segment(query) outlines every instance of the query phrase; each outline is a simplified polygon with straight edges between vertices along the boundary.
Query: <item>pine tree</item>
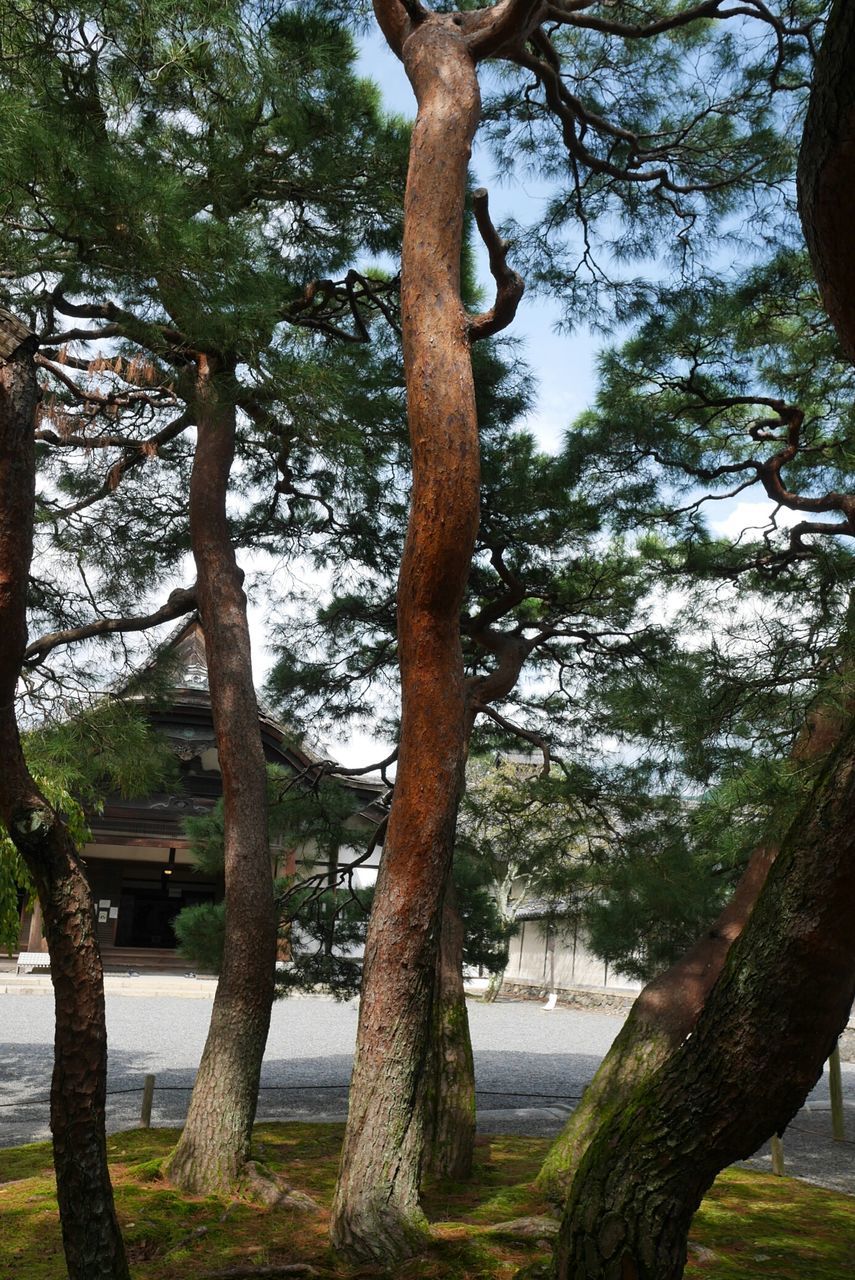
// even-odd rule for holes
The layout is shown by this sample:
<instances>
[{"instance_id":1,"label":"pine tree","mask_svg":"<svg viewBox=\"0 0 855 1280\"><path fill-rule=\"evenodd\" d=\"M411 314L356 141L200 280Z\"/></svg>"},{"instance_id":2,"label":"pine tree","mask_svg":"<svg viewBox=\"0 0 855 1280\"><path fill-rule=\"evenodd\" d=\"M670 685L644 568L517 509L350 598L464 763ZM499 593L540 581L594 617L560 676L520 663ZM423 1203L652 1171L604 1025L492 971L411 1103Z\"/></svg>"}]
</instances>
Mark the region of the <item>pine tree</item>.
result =
<instances>
[{"instance_id":1,"label":"pine tree","mask_svg":"<svg viewBox=\"0 0 855 1280\"><path fill-rule=\"evenodd\" d=\"M5 15L3 183L8 196L2 221L6 295L40 318L39 367L44 389L38 433L44 481L37 510L42 546L82 565L81 587L68 610L50 579L37 602L55 626L91 624L90 582L94 579L105 613L121 611L155 580L179 569L192 549L198 582L181 596L184 608L197 604L205 625L214 718L226 800L228 921L226 954L209 1040L182 1142L170 1163L175 1179L196 1191L232 1186L247 1155L273 986L275 919L265 820L265 778L251 670L245 596L234 547L308 540L358 443L340 387L362 358L352 353L336 361L335 344L364 344L373 318L391 316L392 284L357 270L356 258L396 247L394 201L404 141L403 127L381 119L375 89L352 74L353 43L335 23L312 9L261 4L180 5L168 0L142 10L96 0L91 5L41 6ZM362 466L370 470L383 445L377 443ZM308 391L330 397L319 413ZM227 498L242 506L239 519L227 511Z\"/></svg>"},{"instance_id":2,"label":"pine tree","mask_svg":"<svg viewBox=\"0 0 855 1280\"><path fill-rule=\"evenodd\" d=\"M35 498L35 458L33 427L38 394L34 356L36 336L6 311L0 311L0 572L4 586L0 596L0 686L2 690L0 726L4 767L0 776L0 817L38 892L50 954L56 1005L55 1063L51 1091L51 1125L61 1223L68 1270L72 1280L130 1280L107 1164L105 1121L106 1077L106 1028L102 971L98 947L94 905L72 829L34 781L21 750L15 700L27 635L26 596L32 551Z\"/></svg>"},{"instance_id":3,"label":"pine tree","mask_svg":"<svg viewBox=\"0 0 855 1280\"><path fill-rule=\"evenodd\" d=\"M473 341L509 322L522 284L508 266L505 247L485 216L479 222L497 282L497 306L480 317L465 314L459 270L468 158L481 111L477 65L493 56L535 80L530 93L518 96L518 117L544 164L557 155L570 187L560 206L580 219L587 233L600 214L619 215L621 244L628 253L644 251L669 223L691 242L686 230L702 219L711 226L757 178L769 185L782 178L787 137L774 131L774 85L787 80L812 30L812 12L790 23L758 7L772 37L771 75L763 78L740 57L730 36L711 35L706 19L726 16L718 2L660 12L623 3L603 16L588 6L551 6L548 16L530 0L510 0L483 9L441 12L398 0L376 0L375 12L389 45L402 60L418 101L405 202L401 290L404 352L413 458L413 497L398 587L398 648L401 672L402 716L396 794L366 950L366 971L349 1120L332 1224L333 1242L352 1256L389 1262L416 1250L426 1234L416 1195L423 1142L417 1115L431 1019L431 987L467 743L467 710L459 636L459 615L477 535L479 507L478 428L470 354ZM695 61L729 102L712 108L678 54L696 40ZM604 34L618 51L599 75L598 49ZM542 125L558 123L551 146ZM581 262L591 262L587 234Z\"/></svg>"}]
</instances>

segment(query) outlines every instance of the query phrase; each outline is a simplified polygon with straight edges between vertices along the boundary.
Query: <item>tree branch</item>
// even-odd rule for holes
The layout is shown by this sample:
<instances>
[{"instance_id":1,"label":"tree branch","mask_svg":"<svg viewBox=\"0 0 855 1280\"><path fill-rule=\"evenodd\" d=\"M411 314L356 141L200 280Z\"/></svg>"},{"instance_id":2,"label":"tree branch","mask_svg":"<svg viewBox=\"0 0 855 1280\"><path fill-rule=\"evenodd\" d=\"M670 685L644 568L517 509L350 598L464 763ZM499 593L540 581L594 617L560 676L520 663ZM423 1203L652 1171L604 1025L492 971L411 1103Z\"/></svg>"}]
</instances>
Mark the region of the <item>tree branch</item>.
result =
<instances>
[{"instance_id":1,"label":"tree branch","mask_svg":"<svg viewBox=\"0 0 855 1280\"><path fill-rule=\"evenodd\" d=\"M197 605L195 587L175 589L163 605L153 613L146 615L103 619L76 627L45 634L28 645L24 654L24 662L31 667L39 665L49 653L58 647L100 635L143 631L193 611Z\"/></svg>"},{"instance_id":2,"label":"tree branch","mask_svg":"<svg viewBox=\"0 0 855 1280\"><path fill-rule=\"evenodd\" d=\"M502 0L502 2L484 10L462 15L462 28L466 35L467 45L472 56L477 61L499 54L506 45L527 40L531 32L537 28L546 15L547 6L544 0Z\"/></svg>"},{"instance_id":3,"label":"tree branch","mask_svg":"<svg viewBox=\"0 0 855 1280\"><path fill-rule=\"evenodd\" d=\"M160 431L148 439L137 444L109 468L99 489L69 506L57 508L55 504L49 504L57 517L68 517L88 508L115 491L123 477L128 471L144 462L147 458L157 455L161 446L175 438L193 424L193 414L186 410Z\"/></svg>"},{"instance_id":4,"label":"tree branch","mask_svg":"<svg viewBox=\"0 0 855 1280\"><path fill-rule=\"evenodd\" d=\"M508 720L493 708L485 704L473 703L473 709L477 712L482 713L494 721L507 731L537 746L543 756L543 764L540 770L540 776L549 776L551 761L558 759L553 756L548 742L539 735L514 724Z\"/></svg>"},{"instance_id":5,"label":"tree branch","mask_svg":"<svg viewBox=\"0 0 855 1280\"><path fill-rule=\"evenodd\" d=\"M473 212L480 235L488 251L490 270L496 282L497 290L494 306L487 312L468 318L470 343L491 336L507 327L513 320L525 288L522 277L506 265L509 242L499 236L489 216L488 194L485 188L478 188L473 194Z\"/></svg>"}]
</instances>

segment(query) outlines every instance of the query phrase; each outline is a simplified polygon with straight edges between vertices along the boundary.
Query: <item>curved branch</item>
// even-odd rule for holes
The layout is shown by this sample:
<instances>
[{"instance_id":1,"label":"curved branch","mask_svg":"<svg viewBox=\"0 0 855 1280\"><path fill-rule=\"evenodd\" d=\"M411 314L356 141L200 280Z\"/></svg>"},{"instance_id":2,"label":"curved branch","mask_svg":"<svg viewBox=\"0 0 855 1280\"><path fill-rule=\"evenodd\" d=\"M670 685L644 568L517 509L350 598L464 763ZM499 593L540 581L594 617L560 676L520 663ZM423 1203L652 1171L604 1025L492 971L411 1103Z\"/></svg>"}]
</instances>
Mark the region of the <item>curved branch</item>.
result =
<instances>
[{"instance_id":1,"label":"curved branch","mask_svg":"<svg viewBox=\"0 0 855 1280\"><path fill-rule=\"evenodd\" d=\"M474 711L485 715L507 731L537 746L543 757L543 764L540 770L540 777L549 775L551 762L558 759L552 753L548 742L538 734L514 724L488 705L474 702L473 707Z\"/></svg>"},{"instance_id":2,"label":"curved branch","mask_svg":"<svg viewBox=\"0 0 855 1280\"><path fill-rule=\"evenodd\" d=\"M24 654L24 662L31 667L38 665L56 648L100 635L143 631L191 612L196 608L195 587L175 589L163 605L153 613L146 615L100 619L94 622L45 634L28 645Z\"/></svg>"},{"instance_id":3,"label":"curved branch","mask_svg":"<svg viewBox=\"0 0 855 1280\"><path fill-rule=\"evenodd\" d=\"M488 9L458 16L460 24L466 35L466 43L472 56L477 61L499 54L508 44L526 40L531 32L537 28L545 16L547 7L544 0L504 0Z\"/></svg>"},{"instance_id":4,"label":"curved branch","mask_svg":"<svg viewBox=\"0 0 855 1280\"><path fill-rule=\"evenodd\" d=\"M332 775L340 775L350 777L362 776L378 770L383 771L398 759L398 747L396 746L383 760L357 768L352 768L333 761L322 761L323 772Z\"/></svg>"},{"instance_id":5,"label":"curved branch","mask_svg":"<svg viewBox=\"0 0 855 1280\"><path fill-rule=\"evenodd\" d=\"M468 318L470 343L494 335L510 325L514 318L525 287L522 277L507 265L509 242L499 236L489 216L488 194L485 188L478 188L473 194L473 210L475 221L482 239L488 251L490 270L496 282L497 291L494 306L488 311Z\"/></svg>"}]
</instances>

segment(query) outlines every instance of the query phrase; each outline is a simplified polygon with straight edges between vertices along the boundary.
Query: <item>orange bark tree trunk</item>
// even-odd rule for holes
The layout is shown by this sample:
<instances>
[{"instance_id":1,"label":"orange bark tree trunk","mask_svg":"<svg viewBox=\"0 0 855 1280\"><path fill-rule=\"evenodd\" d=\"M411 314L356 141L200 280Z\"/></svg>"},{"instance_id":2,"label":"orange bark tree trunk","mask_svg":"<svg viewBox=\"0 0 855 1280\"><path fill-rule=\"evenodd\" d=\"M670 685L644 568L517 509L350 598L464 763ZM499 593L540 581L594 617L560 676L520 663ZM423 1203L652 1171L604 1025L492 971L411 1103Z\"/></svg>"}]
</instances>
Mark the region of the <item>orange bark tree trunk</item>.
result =
<instances>
[{"instance_id":1,"label":"orange bark tree trunk","mask_svg":"<svg viewBox=\"0 0 855 1280\"><path fill-rule=\"evenodd\" d=\"M235 1187L249 1158L262 1060L267 1038L274 993L276 934L272 868L268 836L266 774L253 681L243 576L236 563L226 515L226 498L235 445L235 411L230 372L200 357L197 407L197 445L190 486L190 536L198 576L197 595L205 637L213 717L224 796L226 929L223 960L206 1044L194 1087L185 1128L169 1164L169 1176L183 1190L196 1194L225 1192Z\"/></svg>"},{"instance_id":2,"label":"orange bark tree trunk","mask_svg":"<svg viewBox=\"0 0 855 1280\"><path fill-rule=\"evenodd\" d=\"M35 488L34 416L38 395L33 357L34 343L13 318L0 310L0 604L0 816L26 864L38 891L50 956L56 1011L55 1056L50 1105L57 1192L68 1274L71 1280L128 1280L129 1272L115 1210L107 1160L105 1128L107 1045L102 965L97 940L94 902L77 850L60 816L51 807L31 777L22 752L14 708L16 689L26 642L26 596L32 549Z\"/></svg>"},{"instance_id":3,"label":"orange bark tree trunk","mask_svg":"<svg viewBox=\"0 0 855 1280\"><path fill-rule=\"evenodd\" d=\"M422 1096L427 1082L438 932L465 761L465 697L458 621L479 519L479 446L467 322L460 295L460 261L467 166L481 104L474 62L460 33L447 20L420 24L406 42L404 62L419 103L407 183L401 286L404 351L413 460L412 504L398 588L398 639L402 689L402 725L395 793L367 939L356 1059L351 1087L349 1117L333 1214L332 1241L355 1257L389 1259L408 1255L424 1238L424 1221L418 1204L418 1183L424 1143Z\"/></svg>"},{"instance_id":4,"label":"orange bark tree trunk","mask_svg":"<svg viewBox=\"0 0 855 1280\"><path fill-rule=\"evenodd\" d=\"M461 254L468 161L481 110L476 63L498 50L541 0L505 0L493 10L439 14L423 10L417 0L375 0L375 12L388 42L403 62L419 106L412 137L405 201L401 283L402 330L413 470L411 510L398 587L398 643L402 693L401 735L395 793L366 944L362 998L348 1121L331 1223L333 1244L355 1258L389 1262L408 1256L426 1240L426 1224L417 1199L428 1124L433 1014L441 911L448 880L467 749L467 693L463 675L459 620L479 517L479 446L470 342L502 329L513 316L523 284L505 265L504 247L489 227L490 262L497 281L496 307L481 317L468 317L461 298Z\"/></svg>"}]
</instances>

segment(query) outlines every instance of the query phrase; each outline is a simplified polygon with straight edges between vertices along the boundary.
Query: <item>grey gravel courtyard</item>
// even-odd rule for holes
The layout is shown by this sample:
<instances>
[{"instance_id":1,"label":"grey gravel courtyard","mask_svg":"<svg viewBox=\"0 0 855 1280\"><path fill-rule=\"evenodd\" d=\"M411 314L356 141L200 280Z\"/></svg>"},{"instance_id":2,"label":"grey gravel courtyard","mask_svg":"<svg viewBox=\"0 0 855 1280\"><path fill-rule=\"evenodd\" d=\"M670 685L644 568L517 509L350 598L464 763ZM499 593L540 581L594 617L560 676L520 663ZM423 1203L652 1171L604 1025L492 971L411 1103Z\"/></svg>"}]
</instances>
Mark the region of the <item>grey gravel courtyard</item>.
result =
<instances>
[{"instance_id":1,"label":"grey gravel courtyard","mask_svg":"<svg viewBox=\"0 0 855 1280\"><path fill-rule=\"evenodd\" d=\"M547 1012L535 1003L482 1004L470 1001L469 1007L479 1091L479 1110L497 1113L491 1131L554 1132L590 1077L622 1024L620 1017L558 1009ZM178 1123L184 1116L191 1084L201 1055L211 1011L210 1001L108 994L109 1075L108 1122L111 1131L138 1123L141 1096L138 1092L147 1071L156 1075L153 1123ZM262 1076L259 1119L293 1119L343 1116L357 1023L357 1003L297 997L275 1004ZM48 1097L52 1059L53 1003L50 996L0 994L0 1147L48 1137L47 1104L27 1101ZM536 1113L517 1118L517 1109Z\"/></svg>"},{"instance_id":2,"label":"grey gravel courtyard","mask_svg":"<svg viewBox=\"0 0 855 1280\"><path fill-rule=\"evenodd\" d=\"M468 1002L475 1058L479 1127L484 1132L556 1134L623 1022L619 1015L559 1008L549 1012L533 1002L502 1002L492 1005ZM111 1131L138 1125L143 1075L156 1074L153 1124L180 1124L206 1035L211 1008L210 1000L107 994L109 1042L108 1126ZM343 1119L357 1023L357 1002L338 1003L324 998L295 998L275 1004L262 1077L259 1119ZM52 1062L53 1002L49 995L0 994L0 1147L49 1137L47 1100ZM844 1190L855 1191L855 1064L842 1065L848 1143L831 1143L827 1079L821 1080L784 1142L792 1172ZM769 1168L768 1152L761 1152L752 1163Z\"/></svg>"}]
</instances>

